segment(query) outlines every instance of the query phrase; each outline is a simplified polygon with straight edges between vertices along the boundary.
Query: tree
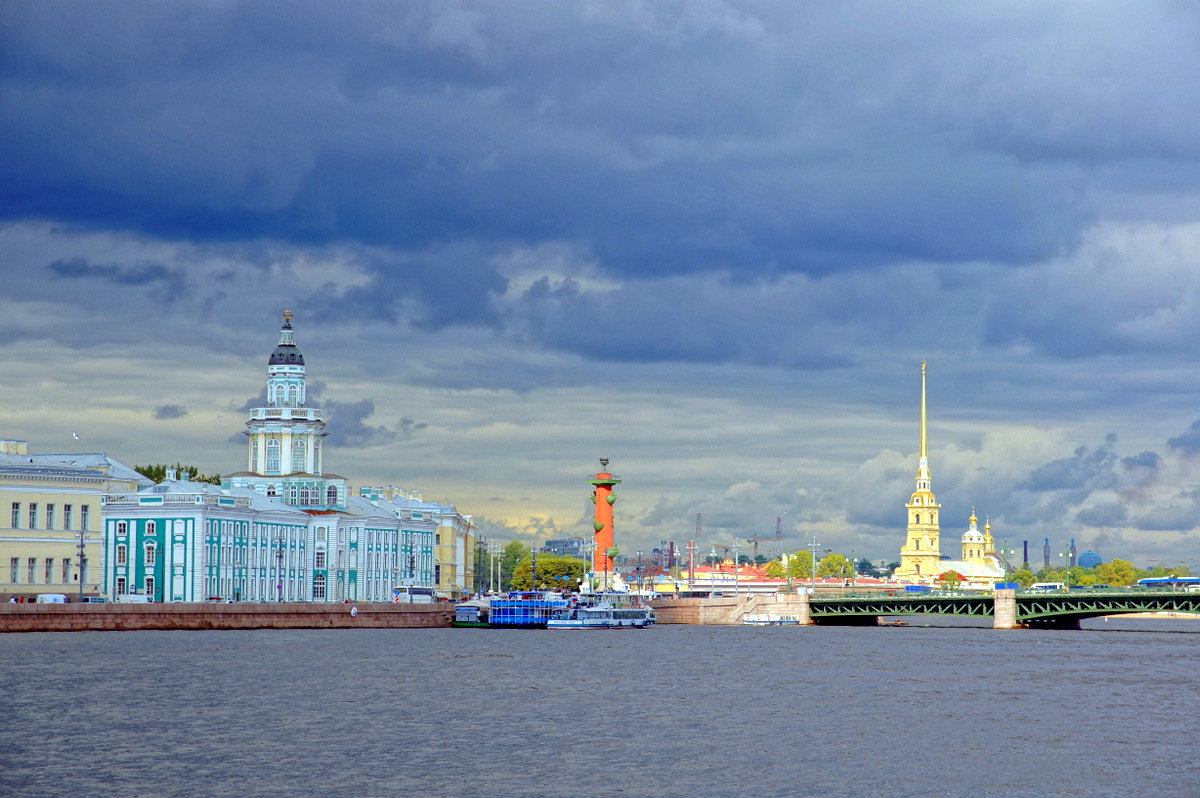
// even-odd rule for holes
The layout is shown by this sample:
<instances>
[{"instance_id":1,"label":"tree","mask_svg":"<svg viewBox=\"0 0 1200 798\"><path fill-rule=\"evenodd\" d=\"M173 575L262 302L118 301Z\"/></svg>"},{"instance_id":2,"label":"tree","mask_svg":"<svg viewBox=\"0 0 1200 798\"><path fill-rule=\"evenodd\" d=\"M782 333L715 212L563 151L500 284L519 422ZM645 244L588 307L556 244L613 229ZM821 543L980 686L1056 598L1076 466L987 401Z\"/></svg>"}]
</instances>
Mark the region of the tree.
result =
<instances>
[{"instance_id":1,"label":"tree","mask_svg":"<svg viewBox=\"0 0 1200 798\"><path fill-rule=\"evenodd\" d=\"M936 580L940 587L951 589L957 588L961 583L966 581L962 575L953 570L947 570L938 576Z\"/></svg>"},{"instance_id":2,"label":"tree","mask_svg":"<svg viewBox=\"0 0 1200 798\"><path fill-rule=\"evenodd\" d=\"M836 553L830 553L818 563L817 575L821 577L828 577L848 579L855 575L854 567L846 556Z\"/></svg>"},{"instance_id":3,"label":"tree","mask_svg":"<svg viewBox=\"0 0 1200 798\"><path fill-rule=\"evenodd\" d=\"M789 575L795 578L811 578L812 574L813 556L811 552L807 550L800 550L789 556L787 566Z\"/></svg>"},{"instance_id":4,"label":"tree","mask_svg":"<svg viewBox=\"0 0 1200 798\"><path fill-rule=\"evenodd\" d=\"M134 470L152 480L156 483L160 483L166 479L167 468L175 469L180 479L186 474L190 481L220 485L222 480L220 475L201 474L198 467L187 465L178 462L173 466L162 464L154 464L134 466Z\"/></svg>"},{"instance_id":5,"label":"tree","mask_svg":"<svg viewBox=\"0 0 1200 798\"><path fill-rule=\"evenodd\" d=\"M546 554L540 554L537 559L537 585L531 584L532 556L522 560L516 566L512 579L513 588L518 590L543 589L578 590L584 575L585 561L577 558Z\"/></svg>"},{"instance_id":6,"label":"tree","mask_svg":"<svg viewBox=\"0 0 1200 798\"><path fill-rule=\"evenodd\" d=\"M765 564L764 569L765 575L769 578L776 579L787 577L787 571L782 562L778 559L773 559Z\"/></svg>"},{"instance_id":7,"label":"tree","mask_svg":"<svg viewBox=\"0 0 1200 798\"><path fill-rule=\"evenodd\" d=\"M1036 581L1036 576L1032 571L1027 568L1019 568L1011 573L1010 577L1010 581L1018 582L1023 589L1032 584Z\"/></svg>"},{"instance_id":8,"label":"tree","mask_svg":"<svg viewBox=\"0 0 1200 798\"><path fill-rule=\"evenodd\" d=\"M1138 579L1137 570L1130 561L1119 559L1115 559L1107 563L1103 563L1094 569L1098 583L1120 586L1132 585Z\"/></svg>"},{"instance_id":9,"label":"tree","mask_svg":"<svg viewBox=\"0 0 1200 798\"><path fill-rule=\"evenodd\" d=\"M500 557L499 565L500 569L501 590L513 589L512 579L518 563L523 559L532 556L530 547L518 541L512 541L504 547Z\"/></svg>"}]
</instances>

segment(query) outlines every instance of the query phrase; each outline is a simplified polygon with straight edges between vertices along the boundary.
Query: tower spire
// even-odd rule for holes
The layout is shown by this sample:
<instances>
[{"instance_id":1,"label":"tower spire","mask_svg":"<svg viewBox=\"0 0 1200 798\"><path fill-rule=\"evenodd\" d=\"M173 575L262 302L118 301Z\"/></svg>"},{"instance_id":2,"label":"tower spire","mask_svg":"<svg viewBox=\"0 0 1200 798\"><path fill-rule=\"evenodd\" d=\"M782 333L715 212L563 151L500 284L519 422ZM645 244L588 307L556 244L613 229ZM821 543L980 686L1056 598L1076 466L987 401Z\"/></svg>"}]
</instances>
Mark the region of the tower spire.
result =
<instances>
[{"instance_id":1,"label":"tower spire","mask_svg":"<svg viewBox=\"0 0 1200 798\"><path fill-rule=\"evenodd\" d=\"M926 405L926 368L927 364L924 360L922 363L922 384L921 407L920 432L920 449L919 456L923 462L927 460L927 428Z\"/></svg>"}]
</instances>

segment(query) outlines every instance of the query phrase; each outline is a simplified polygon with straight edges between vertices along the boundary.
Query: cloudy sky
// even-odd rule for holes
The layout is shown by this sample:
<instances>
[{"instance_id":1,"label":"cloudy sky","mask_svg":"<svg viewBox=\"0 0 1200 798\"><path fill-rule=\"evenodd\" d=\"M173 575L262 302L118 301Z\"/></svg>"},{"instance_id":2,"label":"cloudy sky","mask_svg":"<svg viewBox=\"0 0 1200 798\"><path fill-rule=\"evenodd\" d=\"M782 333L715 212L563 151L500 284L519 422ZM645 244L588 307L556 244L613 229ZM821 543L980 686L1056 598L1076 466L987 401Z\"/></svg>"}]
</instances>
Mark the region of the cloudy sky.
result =
<instances>
[{"instance_id":1,"label":"cloudy sky","mask_svg":"<svg viewBox=\"0 0 1200 798\"><path fill-rule=\"evenodd\" d=\"M916 470L921 360L929 360L930 466L942 508L943 551L953 553L973 506L1009 546L1077 543L1139 564L1200 560L1200 11L1186 4L706 2L344 3L231 2L89 4L0 0L0 437L29 439L32 451L103 450L128 463L185 461L224 474L244 467L243 409L258 400L284 308L291 308L317 401L330 417L326 466L358 484L403 485L476 516L483 535L528 540L588 533L588 478L605 455L620 478L616 536L624 552L690 538L703 513L702 548L773 533L778 516L790 549L815 537L825 548L895 559Z\"/></svg>"}]
</instances>

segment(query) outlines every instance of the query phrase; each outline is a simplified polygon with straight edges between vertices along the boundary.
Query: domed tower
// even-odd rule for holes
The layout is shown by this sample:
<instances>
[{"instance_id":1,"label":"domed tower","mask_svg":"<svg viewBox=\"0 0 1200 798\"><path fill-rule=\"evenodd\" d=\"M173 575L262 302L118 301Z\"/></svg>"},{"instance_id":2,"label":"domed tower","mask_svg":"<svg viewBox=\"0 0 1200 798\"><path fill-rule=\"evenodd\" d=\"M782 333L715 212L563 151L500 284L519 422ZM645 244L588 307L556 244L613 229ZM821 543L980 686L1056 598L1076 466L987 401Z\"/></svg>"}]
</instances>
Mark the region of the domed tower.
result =
<instances>
[{"instance_id":1,"label":"domed tower","mask_svg":"<svg viewBox=\"0 0 1200 798\"><path fill-rule=\"evenodd\" d=\"M928 581L940 574L940 523L938 517L940 506L933 491L927 451L926 382L926 363L922 362L921 376L921 403L919 460L916 478L916 488L907 505L908 524L906 541L900 552L900 565L894 574L898 577Z\"/></svg>"},{"instance_id":2,"label":"domed tower","mask_svg":"<svg viewBox=\"0 0 1200 798\"><path fill-rule=\"evenodd\" d=\"M961 559L967 562L981 562L986 551L985 542L985 537L977 528L977 517L973 510L969 520L969 529L962 535L961 544L962 548Z\"/></svg>"},{"instance_id":3,"label":"domed tower","mask_svg":"<svg viewBox=\"0 0 1200 798\"><path fill-rule=\"evenodd\" d=\"M268 359L266 394L266 406L252 409L244 431L248 438L248 471L232 475L230 482L235 487L250 487L270 497L276 497L293 506L313 508L340 507L345 505L345 480L335 475L324 475L322 467L322 439L327 435L321 409L307 406L305 360L295 341L292 310L285 310L278 343Z\"/></svg>"}]
</instances>

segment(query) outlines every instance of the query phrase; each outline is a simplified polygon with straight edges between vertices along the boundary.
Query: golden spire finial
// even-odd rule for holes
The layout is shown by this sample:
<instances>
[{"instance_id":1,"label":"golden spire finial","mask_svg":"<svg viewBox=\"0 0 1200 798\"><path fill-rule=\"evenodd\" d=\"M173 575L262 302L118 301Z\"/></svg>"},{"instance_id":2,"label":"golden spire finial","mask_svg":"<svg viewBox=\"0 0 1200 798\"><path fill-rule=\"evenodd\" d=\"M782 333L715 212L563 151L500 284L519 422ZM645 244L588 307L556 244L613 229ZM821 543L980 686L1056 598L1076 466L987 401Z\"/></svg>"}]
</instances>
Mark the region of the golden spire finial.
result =
<instances>
[{"instance_id":1,"label":"golden spire finial","mask_svg":"<svg viewBox=\"0 0 1200 798\"><path fill-rule=\"evenodd\" d=\"M294 316L293 312L289 309L285 309L281 314L286 323L290 323Z\"/></svg>"},{"instance_id":2,"label":"golden spire finial","mask_svg":"<svg viewBox=\"0 0 1200 798\"><path fill-rule=\"evenodd\" d=\"M926 363L923 359L922 366L922 386L921 409L920 444L920 451L919 456L923 459L927 458L927 441L926 418Z\"/></svg>"}]
</instances>

